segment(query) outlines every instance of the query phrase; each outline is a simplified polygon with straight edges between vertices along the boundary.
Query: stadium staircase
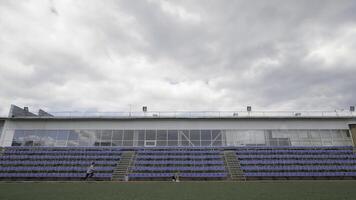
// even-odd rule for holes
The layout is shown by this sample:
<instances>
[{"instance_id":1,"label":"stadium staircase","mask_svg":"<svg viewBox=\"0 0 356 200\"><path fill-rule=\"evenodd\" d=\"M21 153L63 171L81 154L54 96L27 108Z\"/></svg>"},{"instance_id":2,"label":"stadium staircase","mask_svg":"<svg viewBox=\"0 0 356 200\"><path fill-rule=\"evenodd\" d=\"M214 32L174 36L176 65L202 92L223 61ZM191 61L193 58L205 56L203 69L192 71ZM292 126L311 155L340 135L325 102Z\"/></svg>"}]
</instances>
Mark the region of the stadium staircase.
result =
<instances>
[{"instance_id":1,"label":"stadium staircase","mask_svg":"<svg viewBox=\"0 0 356 200\"><path fill-rule=\"evenodd\" d=\"M222 152L224 153L225 162L229 172L231 180L236 181L246 181L246 177L245 177L240 165L239 161L236 156L236 152L234 151L226 151Z\"/></svg>"},{"instance_id":2,"label":"stadium staircase","mask_svg":"<svg viewBox=\"0 0 356 200\"><path fill-rule=\"evenodd\" d=\"M112 180L115 181L125 181L125 176L127 176L129 172L129 170L132 164L135 157L135 151L126 151L122 153L121 158L116 167L113 173Z\"/></svg>"}]
</instances>

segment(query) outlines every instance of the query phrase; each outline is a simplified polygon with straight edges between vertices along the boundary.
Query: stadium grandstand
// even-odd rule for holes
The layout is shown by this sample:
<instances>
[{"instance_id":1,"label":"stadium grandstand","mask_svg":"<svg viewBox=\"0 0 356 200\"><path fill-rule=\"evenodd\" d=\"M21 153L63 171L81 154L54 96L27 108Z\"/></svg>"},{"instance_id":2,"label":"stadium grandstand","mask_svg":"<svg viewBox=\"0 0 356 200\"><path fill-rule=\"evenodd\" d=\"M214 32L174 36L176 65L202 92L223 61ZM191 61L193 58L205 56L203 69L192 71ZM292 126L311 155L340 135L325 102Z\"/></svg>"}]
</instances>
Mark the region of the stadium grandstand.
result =
<instances>
[{"instance_id":1,"label":"stadium grandstand","mask_svg":"<svg viewBox=\"0 0 356 200\"><path fill-rule=\"evenodd\" d=\"M27 107L23 108L12 105L8 117L0 117L0 180L81 180L85 175L87 168L92 162L96 162L96 172L92 180L122 181L157 180L169 180L173 177L177 177L181 180L227 180L238 181L278 179L284 180L305 179L356 179L356 155L354 148L356 137L356 116L352 105L349 110L334 111L262 112L254 111L249 106L245 111L223 112L148 112L145 106L142 112L96 113L52 113L41 110L36 113L30 112Z\"/></svg>"}]
</instances>

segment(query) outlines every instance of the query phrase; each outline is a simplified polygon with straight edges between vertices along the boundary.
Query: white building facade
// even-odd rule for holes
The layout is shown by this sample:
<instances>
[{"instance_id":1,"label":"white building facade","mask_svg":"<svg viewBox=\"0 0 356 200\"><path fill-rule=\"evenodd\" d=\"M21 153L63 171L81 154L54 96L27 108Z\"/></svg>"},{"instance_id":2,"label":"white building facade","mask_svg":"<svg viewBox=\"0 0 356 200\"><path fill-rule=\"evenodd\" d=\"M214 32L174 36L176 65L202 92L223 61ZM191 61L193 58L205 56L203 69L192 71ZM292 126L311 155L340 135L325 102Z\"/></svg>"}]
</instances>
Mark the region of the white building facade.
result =
<instances>
[{"instance_id":1,"label":"white building facade","mask_svg":"<svg viewBox=\"0 0 356 200\"><path fill-rule=\"evenodd\" d=\"M106 146L133 147L178 147L182 146L209 147L252 146L354 146L353 140L355 132L354 126L356 119L352 112L348 113L331 115L330 114L306 115L302 113L291 113L280 115L264 113L264 114L250 112L246 113L241 112L221 113L185 113L163 114L158 112L154 113L131 113L114 116L103 115L69 116L59 116L40 111L38 115L31 113L27 115L28 109L12 108L8 117L0 118L0 146Z\"/></svg>"}]
</instances>

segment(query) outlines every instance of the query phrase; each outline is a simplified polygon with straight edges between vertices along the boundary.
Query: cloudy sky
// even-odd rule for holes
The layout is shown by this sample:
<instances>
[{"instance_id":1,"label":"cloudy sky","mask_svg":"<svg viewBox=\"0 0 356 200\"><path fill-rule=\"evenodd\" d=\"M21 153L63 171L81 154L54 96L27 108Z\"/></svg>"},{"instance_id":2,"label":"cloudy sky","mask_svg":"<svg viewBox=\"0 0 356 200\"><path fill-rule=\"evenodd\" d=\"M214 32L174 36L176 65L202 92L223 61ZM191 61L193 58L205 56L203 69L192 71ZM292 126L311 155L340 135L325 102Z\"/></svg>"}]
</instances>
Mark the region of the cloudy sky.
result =
<instances>
[{"instance_id":1,"label":"cloudy sky","mask_svg":"<svg viewBox=\"0 0 356 200\"><path fill-rule=\"evenodd\" d=\"M142 105L147 105L150 110L238 110L249 104L258 109L324 109L345 108L356 103L356 1L334 0L277 0L259 1L217 0L213 1L201 0L172 1L164 0L75 0L0 0L0 114L7 114L11 103L21 106L29 106L33 109L42 108L53 111L123 111L130 108L139 110Z\"/></svg>"}]
</instances>

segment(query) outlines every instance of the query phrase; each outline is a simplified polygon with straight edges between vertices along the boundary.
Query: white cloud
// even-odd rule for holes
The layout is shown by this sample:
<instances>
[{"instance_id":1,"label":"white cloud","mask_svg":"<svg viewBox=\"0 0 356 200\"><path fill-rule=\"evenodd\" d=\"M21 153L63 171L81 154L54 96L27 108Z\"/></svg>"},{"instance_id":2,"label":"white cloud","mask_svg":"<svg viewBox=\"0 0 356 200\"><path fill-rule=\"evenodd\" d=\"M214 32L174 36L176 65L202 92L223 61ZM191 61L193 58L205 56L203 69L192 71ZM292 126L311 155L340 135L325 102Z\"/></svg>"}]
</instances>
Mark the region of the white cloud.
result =
<instances>
[{"instance_id":1,"label":"white cloud","mask_svg":"<svg viewBox=\"0 0 356 200\"><path fill-rule=\"evenodd\" d=\"M354 64L356 63L356 59L354 55L356 54L356 26L350 26L352 27L347 26L339 31L338 37L321 40L316 41L313 47L311 47L311 51L309 55L309 59L315 59L320 60L325 63L319 67L332 68L338 65L338 69L340 67L355 68Z\"/></svg>"},{"instance_id":2,"label":"white cloud","mask_svg":"<svg viewBox=\"0 0 356 200\"><path fill-rule=\"evenodd\" d=\"M58 1L0 1L0 113L5 116L11 103L50 110L90 110L109 111L128 110L131 104L134 109L139 110L142 105L148 105L151 110L228 110L250 105L263 109L316 108L343 107L354 104L356 95L353 91L356 82L352 74L356 73L355 46L355 13L356 3L349 1L292 1L270 1L266 2L254 1L186 1L142 0L100 1L95 0L79 1L62 0Z\"/></svg>"}]
</instances>

